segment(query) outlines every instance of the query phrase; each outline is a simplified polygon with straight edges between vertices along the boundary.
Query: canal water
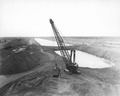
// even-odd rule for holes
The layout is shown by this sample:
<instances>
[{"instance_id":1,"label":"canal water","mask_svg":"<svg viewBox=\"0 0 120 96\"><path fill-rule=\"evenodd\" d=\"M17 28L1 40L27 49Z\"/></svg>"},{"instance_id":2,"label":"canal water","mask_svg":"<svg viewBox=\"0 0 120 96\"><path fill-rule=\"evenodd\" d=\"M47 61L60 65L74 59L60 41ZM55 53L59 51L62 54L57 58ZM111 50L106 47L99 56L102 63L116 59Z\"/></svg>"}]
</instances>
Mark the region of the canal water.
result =
<instances>
[{"instance_id":1,"label":"canal water","mask_svg":"<svg viewBox=\"0 0 120 96\"><path fill-rule=\"evenodd\" d=\"M97 68L102 68L109 67L113 66L113 64L109 64L105 62L104 63L104 59L102 59L93 55L83 52L79 51L76 51L76 57L75 61L80 67L84 67ZM42 45L49 46L57 46L57 43L52 41L39 38L35 38L36 41ZM60 55L60 51L56 51L56 53Z\"/></svg>"}]
</instances>

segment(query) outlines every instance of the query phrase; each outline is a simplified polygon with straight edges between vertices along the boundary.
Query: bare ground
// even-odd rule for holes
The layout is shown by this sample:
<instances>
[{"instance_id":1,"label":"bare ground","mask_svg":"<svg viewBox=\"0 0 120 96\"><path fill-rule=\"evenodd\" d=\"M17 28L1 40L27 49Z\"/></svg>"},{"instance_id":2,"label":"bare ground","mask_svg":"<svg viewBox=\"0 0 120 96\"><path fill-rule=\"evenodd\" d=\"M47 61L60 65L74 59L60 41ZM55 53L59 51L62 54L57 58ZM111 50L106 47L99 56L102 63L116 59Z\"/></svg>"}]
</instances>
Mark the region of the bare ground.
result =
<instances>
[{"instance_id":1,"label":"bare ground","mask_svg":"<svg viewBox=\"0 0 120 96\"><path fill-rule=\"evenodd\" d=\"M97 69L85 68L81 67L78 69L82 72L81 73L80 75L70 75L66 74L63 70L65 67L61 57L56 54L51 50L49 50L49 48L44 49L44 53L50 55L43 56L43 60L39 62L43 64L42 65L35 68L31 71L23 75L22 73L21 77L19 74L19 78L13 80L14 76L9 77L6 76L6 78L10 78L12 77L11 84L5 86L1 89L1 93L2 95L5 91L5 94L1 96L119 96L120 94L120 81L119 83L120 76L119 71L114 70L116 69L109 68ZM54 66L55 63L57 63L61 69L61 76L58 78L53 78L52 75L52 70Z\"/></svg>"},{"instance_id":2,"label":"bare ground","mask_svg":"<svg viewBox=\"0 0 120 96\"><path fill-rule=\"evenodd\" d=\"M29 71L21 73L14 75L9 75L3 76L0 81L2 81L0 84L0 95L3 96L120 96L120 71L115 69L116 68L108 68L98 69L86 68L80 67L79 69L81 73L80 75L70 75L66 74L63 70L65 69L65 65L61 57L58 55L52 50L47 47L44 47L41 51L44 55L41 56L41 59L39 63L40 65ZM61 70L61 74L59 78L53 78L52 76L52 72L55 64L56 62Z\"/></svg>"}]
</instances>

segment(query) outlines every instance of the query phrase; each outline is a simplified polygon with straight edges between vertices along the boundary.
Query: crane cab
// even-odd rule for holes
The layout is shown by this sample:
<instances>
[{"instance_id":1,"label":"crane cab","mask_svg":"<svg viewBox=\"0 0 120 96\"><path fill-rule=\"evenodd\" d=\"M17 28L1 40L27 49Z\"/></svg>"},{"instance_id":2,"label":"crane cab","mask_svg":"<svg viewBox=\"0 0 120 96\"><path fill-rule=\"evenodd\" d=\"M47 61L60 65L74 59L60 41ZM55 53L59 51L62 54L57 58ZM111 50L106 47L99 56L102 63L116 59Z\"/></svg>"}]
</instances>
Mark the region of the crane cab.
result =
<instances>
[{"instance_id":1,"label":"crane cab","mask_svg":"<svg viewBox=\"0 0 120 96\"><path fill-rule=\"evenodd\" d=\"M65 72L69 73L68 72L70 73L68 74L80 74L80 71L78 71L78 65L77 64L73 65L75 64L67 64L66 67Z\"/></svg>"}]
</instances>

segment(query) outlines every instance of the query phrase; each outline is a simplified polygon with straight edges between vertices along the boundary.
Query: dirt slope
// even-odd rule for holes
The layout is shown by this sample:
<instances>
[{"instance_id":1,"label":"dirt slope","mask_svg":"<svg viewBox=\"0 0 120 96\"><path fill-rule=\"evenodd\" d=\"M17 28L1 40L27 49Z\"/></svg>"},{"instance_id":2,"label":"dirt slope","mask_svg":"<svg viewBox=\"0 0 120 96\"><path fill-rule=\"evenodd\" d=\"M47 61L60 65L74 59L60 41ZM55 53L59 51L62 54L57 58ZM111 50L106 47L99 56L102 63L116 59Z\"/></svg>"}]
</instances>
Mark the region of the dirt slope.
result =
<instances>
[{"instance_id":1,"label":"dirt slope","mask_svg":"<svg viewBox=\"0 0 120 96\"><path fill-rule=\"evenodd\" d=\"M52 50L47 47L45 47L40 51L44 54L41 56L41 60L39 62L39 66L38 66L31 70L23 73L21 73L14 75L8 76L10 75L5 76L4 83L5 84L1 84L0 91L0 95L3 96L120 96L120 72L112 68L95 69L89 68L85 68L81 67L78 69L82 72L81 73L80 75L70 75L66 74L63 70L65 69L65 65L61 57L58 55ZM55 63L57 63L59 67L61 70L61 74L59 78L53 78L52 74ZM34 49L33 47L32 51Z\"/></svg>"},{"instance_id":2,"label":"dirt slope","mask_svg":"<svg viewBox=\"0 0 120 96\"><path fill-rule=\"evenodd\" d=\"M119 80L120 76L119 77L119 72L109 68L101 69L82 68L79 68L80 72L81 70L81 75L69 75L63 72L64 67L63 64L64 64L60 56L57 55L53 52L47 51L48 49L45 51L50 53L49 54L56 56L54 58L54 59L49 58L46 56L43 61L40 61L44 64L43 65L36 68L32 72L13 81L13 80L7 85L1 88L1 94L5 94L2 96L119 96L120 94L120 84ZM58 79L52 77L52 71L55 62L58 64L61 69L61 75ZM10 95L7 95L8 94Z\"/></svg>"},{"instance_id":3,"label":"dirt slope","mask_svg":"<svg viewBox=\"0 0 120 96\"><path fill-rule=\"evenodd\" d=\"M34 42L33 43L35 44L29 44L34 40L30 39L30 40L21 38L19 39L14 38L14 39L9 42L8 43L4 45L2 49L0 49L0 56L1 58L0 63L1 61L0 70L0 74L3 75L10 75L19 73L24 72L30 70L38 65L39 65L40 57L40 55L41 57L43 53L39 50L41 49L40 44L39 45Z\"/></svg>"}]
</instances>

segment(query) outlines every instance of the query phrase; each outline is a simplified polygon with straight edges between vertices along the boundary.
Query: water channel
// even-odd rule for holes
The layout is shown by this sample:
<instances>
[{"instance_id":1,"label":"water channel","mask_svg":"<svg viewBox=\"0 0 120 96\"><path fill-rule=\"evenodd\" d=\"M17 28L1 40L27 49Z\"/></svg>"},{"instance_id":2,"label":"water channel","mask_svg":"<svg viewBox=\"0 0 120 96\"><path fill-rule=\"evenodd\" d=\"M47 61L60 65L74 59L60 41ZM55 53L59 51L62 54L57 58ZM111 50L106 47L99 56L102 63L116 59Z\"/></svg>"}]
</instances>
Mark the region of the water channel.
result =
<instances>
[{"instance_id":1,"label":"water channel","mask_svg":"<svg viewBox=\"0 0 120 96\"><path fill-rule=\"evenodd\" d=\"M81 67L85 67L96 68L101 68L110 67L114 65L112 63L111 65L105 62L104 63L104 59L99 58L93 55L83 52L77 50L76 53L76 59L75 60L77 64ZM36 41L42 45L49 46L57 46L57 43L52 41L39 38L35 38ZM56 53L60 55L60 51L56 51Z\"/></svg>"}]
</instances>

